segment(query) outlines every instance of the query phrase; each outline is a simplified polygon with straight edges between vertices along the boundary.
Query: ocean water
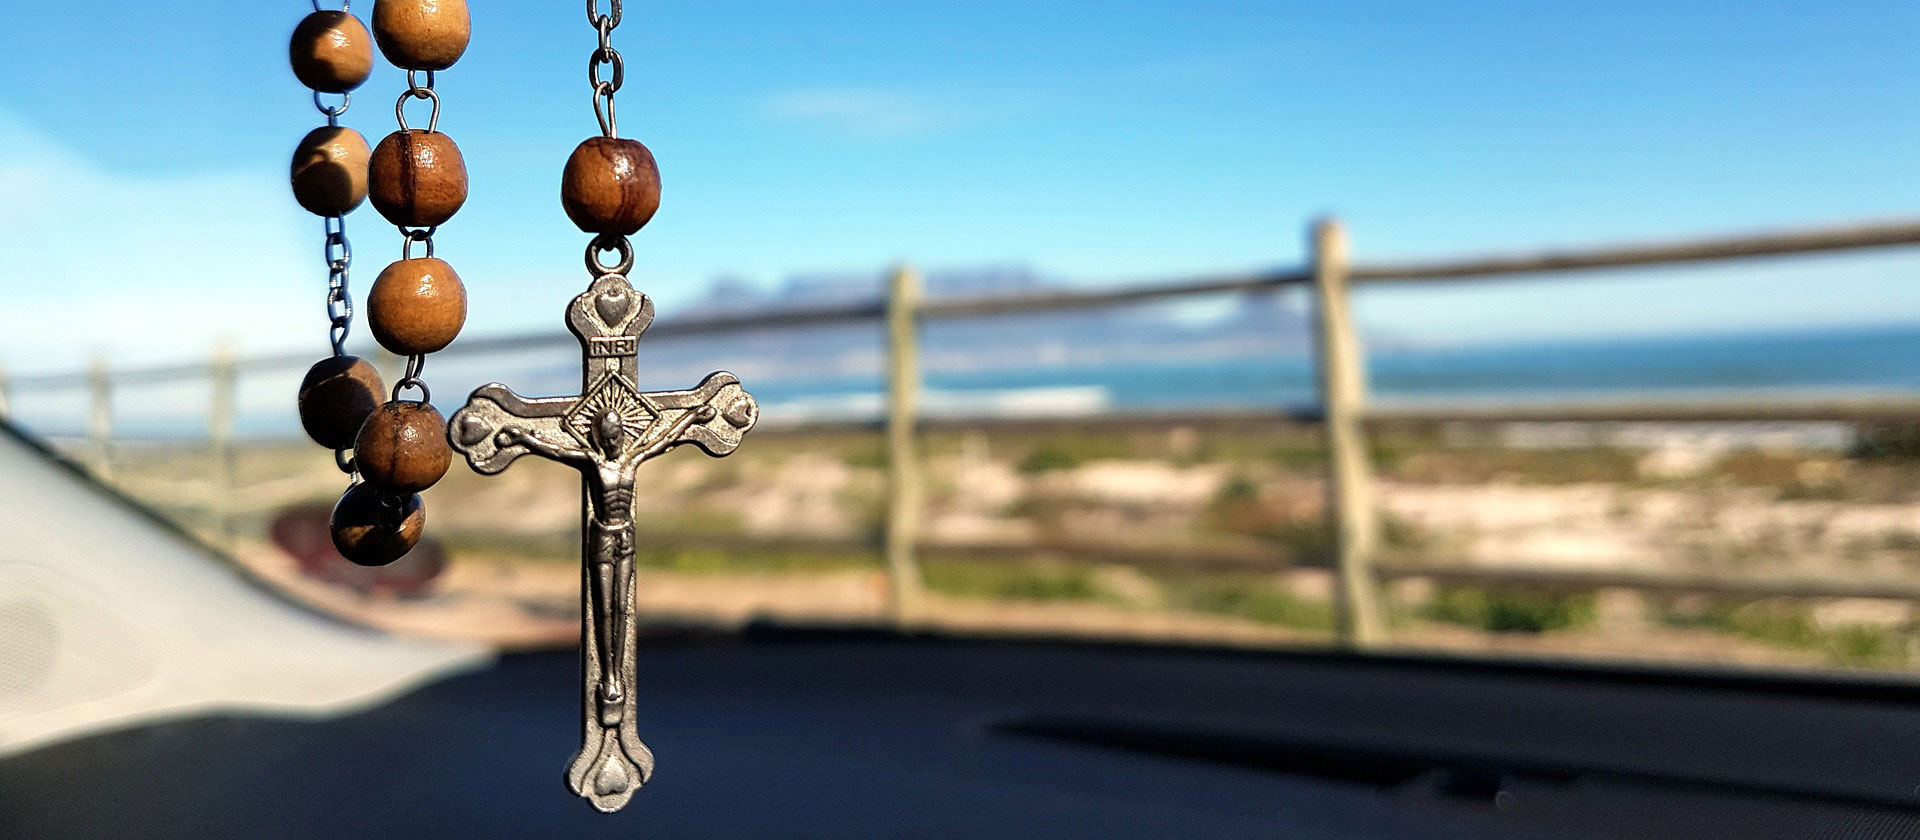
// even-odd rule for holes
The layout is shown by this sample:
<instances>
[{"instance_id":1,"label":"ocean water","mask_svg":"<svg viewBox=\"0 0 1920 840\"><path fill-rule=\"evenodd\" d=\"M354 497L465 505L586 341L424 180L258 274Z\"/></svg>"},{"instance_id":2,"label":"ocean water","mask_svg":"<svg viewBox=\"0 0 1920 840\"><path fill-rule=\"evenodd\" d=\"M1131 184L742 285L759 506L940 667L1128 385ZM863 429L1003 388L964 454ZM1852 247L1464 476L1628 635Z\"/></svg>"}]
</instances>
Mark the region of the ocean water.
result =
<instances>
[{"instance_id":1,"label":"ocean water","mask_svg":"<svg viewBox=\"0 0 1920 840\"><path fill-rule=\"evenodd\" d=\"M1920 392L1920 324L1703 336L1638 338L1459 347L1403 347L1371 353L1367 363L1370 396L1378 401L1509 398L1519 401L1572 397L1651 396L1723 391ZM1316 378L1308 357L1266 355L1187 359L1177 357L1081 365L1066 364L957 371L930 370L925 376L929 414L1068 414L1126 411L1232 410L1312 406L1316 401ZM805 416L830 416L839 405L847 416L876 412L881 402L877 383L869 377L825 377L768 382L755 390L769 406L794 405Z\"/></svg>"}]
</instances>

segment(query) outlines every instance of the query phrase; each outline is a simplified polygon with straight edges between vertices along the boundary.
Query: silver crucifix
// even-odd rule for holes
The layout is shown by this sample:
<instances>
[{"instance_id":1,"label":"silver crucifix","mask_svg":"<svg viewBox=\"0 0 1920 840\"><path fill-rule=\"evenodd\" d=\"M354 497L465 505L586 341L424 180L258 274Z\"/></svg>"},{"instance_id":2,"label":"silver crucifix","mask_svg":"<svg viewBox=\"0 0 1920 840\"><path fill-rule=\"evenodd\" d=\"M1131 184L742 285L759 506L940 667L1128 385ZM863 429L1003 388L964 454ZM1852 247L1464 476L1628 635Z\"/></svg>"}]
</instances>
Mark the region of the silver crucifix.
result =
<instances>
[{"instance_id":1,"label":"silver crucifix","mask_svg":"<svg viewBox=\"0 0 1920 840\"><path fill-rule=\"evenodd\" d=\"M496 474L525 453L571 465L583 473L585 492L583 559L583 746L568 767L568 787L605 813L620 809L651 775L654 757L638 737L635 719L634 561L635 547L633 508L637 467L675 446L692 443L715 457L730 454L757 419L758 405L731 373L715 372L690 391L639 392L636 382L637 340L654 318L652 303L619 274L604 274L570 303L566 320L585 350L583 391L578 397L522 398L496 382L479 387L451 419L448 436L477 473Z\"/></svg>"}]
</instances>

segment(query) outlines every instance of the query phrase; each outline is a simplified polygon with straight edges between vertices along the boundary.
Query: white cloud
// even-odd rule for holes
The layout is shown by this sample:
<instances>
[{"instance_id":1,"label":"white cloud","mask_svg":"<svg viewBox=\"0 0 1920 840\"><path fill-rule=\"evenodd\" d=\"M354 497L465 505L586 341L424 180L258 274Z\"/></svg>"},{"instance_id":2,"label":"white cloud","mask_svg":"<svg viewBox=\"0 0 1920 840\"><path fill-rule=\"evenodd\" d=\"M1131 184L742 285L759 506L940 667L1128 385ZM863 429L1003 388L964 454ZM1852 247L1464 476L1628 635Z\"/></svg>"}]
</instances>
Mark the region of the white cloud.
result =
<instances>
[{"instance_id":1,"label":"white cloud","mask_svg":"<svg viewBox=\"0 0 1920 840\"><path fill-rule=\"evenodd\" d=\"M791 91L771 97L762 104L761 116L774 121L813 125L837 134L864 139L887 139L925 134L953 124L953 115L901 94L867 89L829 89L823 88Z\"/></svg>"},{"instance_id":2,"label":"white cloud","mask_svg":"<svg viewBox=\"0 0 1920 840\"><path fill-rule=\"evenodd\" d=\"M320 224L288 200L283 172L228 171L176 176L129 175L108 171L9 114L0 111L0 361L16 372L68 370L85 366L89 354L105 351L116 364L204 358L217 342L231 337L246 352L324 346L324 271L320 255Z\"/></svg>"}]
</instances>

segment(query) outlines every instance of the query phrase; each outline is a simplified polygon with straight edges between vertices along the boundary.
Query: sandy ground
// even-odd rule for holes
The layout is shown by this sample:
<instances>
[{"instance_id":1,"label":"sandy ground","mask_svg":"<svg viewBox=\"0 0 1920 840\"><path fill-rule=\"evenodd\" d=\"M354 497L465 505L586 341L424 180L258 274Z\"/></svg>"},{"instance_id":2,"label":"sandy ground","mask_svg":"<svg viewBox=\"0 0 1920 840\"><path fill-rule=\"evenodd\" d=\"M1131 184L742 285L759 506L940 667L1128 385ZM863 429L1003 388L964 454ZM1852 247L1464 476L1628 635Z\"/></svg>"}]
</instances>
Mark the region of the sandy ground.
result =
<instances>
[{"instance_id":1,"label":"sandy ground","mask_svg":"<svg viewBox=\"0 0 1920 840\"><path fill-rule=\"evenodd\" d=\"M1638 475L1615 481L1550 481L1539 475L1380 481L1385 512L1417 540L1397 561L1602 571L1913 580L1920 571L1920 499L1798 496L1717 474L1714 460L1693 459L1680 476L1671 460L1646 457ZM224 499L211 491L203 455L190 452L129 453L114 480L206 532L219 511L243 523L234 550L258 575L324 609L398 631L523 646L570 643L577 635L578 574L574 563L467 548L424 598L368 597L299 576L288 558L258 537L262 521L288 506L328 499L344 482L323 451L288 445L242 452L236 473L239 493ZM1021 467L1021 453L971 440L932 457L925 535L944 542L1085 541L1232 544L1267 550L1252 536L1207 531L1224 489L1236 481L1253 486L1252 511L1269 522L1317 523L1324 514L1317 468L1260 460L1184 464L1164 459L1103 457L1040 473ZM669 457L655 467L636 507L652 526L667 532L846 538L872 530L883 495L880 466L844 443L778 441L728 459ZM875 572L687 573L643 569L638 582L640 609L657 622L738 624L760 618L806 623L869 624L886 620L886 584ZM1223 615L1188 613L1097 601L997 601L958 599L930 595L921 622L953 632L1054 634L1248 644L1326 643L1325 635ZM1430 621L1401 626L1397 644L1424 649L1573 657L1788 664L1816 664L1822 655L1705 631L1658 627L1629 618L1570 633L1494 634ZM472 545L501 537L552 541L578 523L577 476L553 465L533 463L484 479L457 468L427 494L430 534ZM1912 604L1836 598L1814 609L1821 626L1912 627ZM1846 465L1827 455L1784 461L1797 477L1818 486L1845 489ZM1323 584L1284 585L1324 599ZM1440 451L1434 456L1459 460L1481 457Z\"/></svg>"},{"instance_id":2,"label":"sandy ground","mask_svg":"<svg viewBox=\"0 0 1920 840\"><path fill-rule=\"evenodd\" d=\"M249 570L306 603L343 617L402 633L454 639L481 639L508 648L571 645L578 639L581 579L577 567L559 563L527 564L469 556L451 565L424 597L369 595L302 575L290 557L267 544L243 545L236 555ZM833 625L873 625L889 621L886 576L874 571L742 574L686 574L641 569L636 575L637 607L649 623L739 626L757 620ZM1313 641L1317 634L1224 617L1133 610L1094 603L986 601L947 598L931 594L918 627L958 631L1075 635L1251 644Z\"/></svg>"},{"instance_id":3,"label":"sandy ground","mask_svg":"<svg viewBox=\"0 0 1920 840\"><path fill-rule=\"evenodd\" d=\"M572 646L580 636L578 568L562 563L526 564L472 557L454 563L425 596L405 598L365 594L301 576L291 558L268 545L251 544L238 553L246 567L293 596L328 612L398 633L453 639L480 639L507 649ZM799 625L874 626L888 622L886 579L875 571L788 574L686 574L644 570L637 575L638 606L646 623L662 626L739 626L759 619ZM1229 617L1068 601L1029 602L956 599L932 594L915 626L922 629L969 635L1013 635L1176 642L1238 646L1329 646L1333 640L1322 634ZM1709 632L1666 629L1651 633L1631 625L1617 631L1492 634L1444 624L1426 622L1398 628L1387 651L1488 654L1531 658L1816 668L1825 664L1818 652L1789 650Z\"/></svg>"}]
</instances>

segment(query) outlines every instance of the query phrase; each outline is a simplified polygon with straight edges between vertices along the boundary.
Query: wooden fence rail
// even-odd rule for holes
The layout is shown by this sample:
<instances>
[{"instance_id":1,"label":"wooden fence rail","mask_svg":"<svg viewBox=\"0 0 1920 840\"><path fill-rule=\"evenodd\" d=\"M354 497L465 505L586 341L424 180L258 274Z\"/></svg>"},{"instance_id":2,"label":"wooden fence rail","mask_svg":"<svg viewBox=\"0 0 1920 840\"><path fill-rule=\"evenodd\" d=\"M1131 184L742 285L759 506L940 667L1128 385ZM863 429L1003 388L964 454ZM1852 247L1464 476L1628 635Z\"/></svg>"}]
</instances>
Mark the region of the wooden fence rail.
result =
<instances>
[{"instance_id":1,"label":"wooden fence rail","mask_svg":"<svg viewBox=\"0 0 1920 840\"><path fill-rule=\"evenodd\" d=\"M652 328L652 335L698 335L880 321L887 326L889 497L885 546L897 619L912 622L921 586L917 552L957 550L923 544L918 523L924 491L917 450L920 434L957 421L918 422L918 322L925 320L1115 306L1183 297L1306 288L1314 302L1319 405L1275 408L1270 413L1181 418L1194 424L1290 421L1323 423L1329 455L1328 522L1337 537L1336 576L1341 638L1355 648L1377 644L1385 635L1377 583L1383 578L1418 577L1482 582L1625 587L1770 595L1889 597L1920 600L1920 588L1891 582L1856 584L1809 580L1732 581L1663 576L1503 569L1375 567L1381 517L1367 454L1368 426L1381 423L1448 421L1703 421L1758 420L1906 421L1920 418L1920 395L1732 395L1659 401L1600 399L1547 402L1369 403L1363 352L1347 293L1356 284L1462 281L1856 250L1920 244L1920 220L1481 258L1370 264L1350 262L1345 230L1330 218L1309 229L1309 263L1301 268L1196 277L1111 287L921 300L917 273L904 265L892 273L882 300L663 321ZM19 392L89 388L91 449L102 474L111 468L113 387L116 382L147 384L213 378L214 394L209 429L223 486L230 488L232 420L237 376L265 371L304 368L312 359L304 353L239 359L224 354L213 362L110 370L103 357L85 372L9 376L0 367L0 419L16 408ZM464 340L456 349L465 355L574 347L571 336L554 333ZM1032 425L1106 426L1167 421L1163 415L1050 420L963 421L959 425L1001 427ZM1130 552L1107 547L1103 556L1125 558Z\"/></svg>"}]
</instances>

